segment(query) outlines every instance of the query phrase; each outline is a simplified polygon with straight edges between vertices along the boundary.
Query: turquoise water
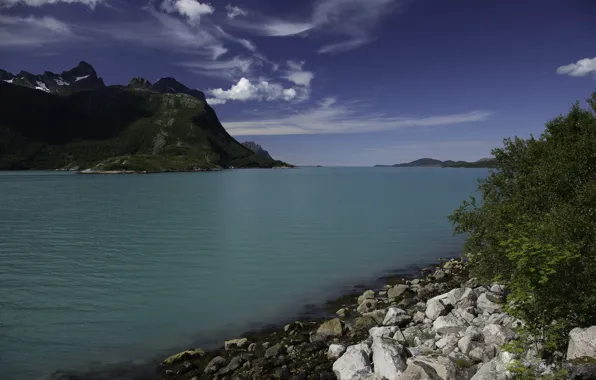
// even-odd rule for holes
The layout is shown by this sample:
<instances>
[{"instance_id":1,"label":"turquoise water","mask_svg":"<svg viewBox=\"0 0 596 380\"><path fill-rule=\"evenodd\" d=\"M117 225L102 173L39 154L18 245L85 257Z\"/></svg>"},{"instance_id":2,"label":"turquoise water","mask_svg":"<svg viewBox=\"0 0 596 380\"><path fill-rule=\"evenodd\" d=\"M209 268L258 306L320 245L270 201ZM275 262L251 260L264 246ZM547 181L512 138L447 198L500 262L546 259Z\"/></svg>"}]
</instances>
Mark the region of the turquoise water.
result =
<instances>
[{"instance_id":1,"label":"turquoise water","mask_svg":"<svg viewBox=\"0 0 596 380\"><path fill-rule=\"evenodd\" d=\"M0 172L0 378L7 380L42 378L56 370L86 368L89 364L143 359L172 348L195 344L202 346L233 336L256 324L270 323L297 313L302 304L322 302L337 291L395 269L426 262L459 250L462 239L454 237L446 216L476 189L476 178L487 174L485 169L376 168L306 168L295 170L239 170L205 173L105 176L50 172Z\"/></svg>"}]
</instances>

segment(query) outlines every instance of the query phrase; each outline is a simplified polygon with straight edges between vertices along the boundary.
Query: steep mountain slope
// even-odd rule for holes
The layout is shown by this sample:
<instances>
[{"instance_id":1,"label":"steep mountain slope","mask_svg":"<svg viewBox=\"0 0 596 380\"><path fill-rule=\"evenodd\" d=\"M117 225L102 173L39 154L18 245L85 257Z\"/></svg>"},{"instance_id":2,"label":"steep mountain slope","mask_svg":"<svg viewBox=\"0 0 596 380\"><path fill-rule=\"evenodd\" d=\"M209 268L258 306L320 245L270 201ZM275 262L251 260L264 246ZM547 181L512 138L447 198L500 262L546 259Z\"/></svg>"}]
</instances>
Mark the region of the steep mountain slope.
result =
<instances>
[{"instance_id":1,"label":"steep mountain slope","mask_svg":"<svg viewBox=\"0 0 596 380\"><path fill-rule=\"evenodd\" d=\"M232 166L237 167L266 167L283 166L287 164L255 154L238 142L225 131L212 108L204 100L204 96L199 90L189 90L192 94L157 92L151 84L148 88L121 86L102 86L86 91L77 91L68 95L60 96L32 88L28 85L17 85L1 80L0 85L0 169L21 169L94 168L106 170L164 171L177 170L191 170ZM162 86L168 86L164 91L177 91L176 81L167 77ZM76 70L73 75L82 74Z\"/></svg>"},{"instance_id":2,"label":"steep mountain slope","mask_svg":"<svg viewBox=\"0 0 596 380\"><path fill-rule=\"evenodd\" d=\"M246 141L241 144L255 153L263 156L267 158L272 159L272 158L268 151L264 150L260 145L252 141Z\"/></svg>"}]
</instances>

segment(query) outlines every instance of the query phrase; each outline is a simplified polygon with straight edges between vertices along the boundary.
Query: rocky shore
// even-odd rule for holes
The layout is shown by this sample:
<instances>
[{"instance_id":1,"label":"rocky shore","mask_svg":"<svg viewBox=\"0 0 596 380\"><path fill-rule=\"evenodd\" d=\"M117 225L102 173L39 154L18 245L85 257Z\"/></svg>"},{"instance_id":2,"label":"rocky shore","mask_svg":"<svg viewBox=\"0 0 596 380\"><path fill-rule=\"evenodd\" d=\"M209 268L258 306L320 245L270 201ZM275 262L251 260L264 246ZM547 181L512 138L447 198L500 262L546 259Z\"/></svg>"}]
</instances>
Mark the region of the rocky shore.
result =
<instances>
[{"instance_id":1,"label":"rocky shore","mask_svg":"<svg viewBox=\"0 0 596 380\"><path fill-rule=\"evenodd\" d=\"M250 334L226 341L220 349L207 352L197 347L169 356L156 368L156 378L167 380L262 380L269 379L292 380L500 380L520 378L527 379L596 379L596 326L586 329L574 329L571 333L566 359L557 365L539 358L535 346L512 349L512 343L517 337L516 329L524 323L504 312L505 289L500 284L481 284L469 276L466 262L454 259L440 266L424 271L420 278L398 280L379 289L371 289L358 296L342 298L339 302L335 318L324 320L296 321L278 329ZM524 378L518 375L523 368Z\"/></svg>"}]
</instances>

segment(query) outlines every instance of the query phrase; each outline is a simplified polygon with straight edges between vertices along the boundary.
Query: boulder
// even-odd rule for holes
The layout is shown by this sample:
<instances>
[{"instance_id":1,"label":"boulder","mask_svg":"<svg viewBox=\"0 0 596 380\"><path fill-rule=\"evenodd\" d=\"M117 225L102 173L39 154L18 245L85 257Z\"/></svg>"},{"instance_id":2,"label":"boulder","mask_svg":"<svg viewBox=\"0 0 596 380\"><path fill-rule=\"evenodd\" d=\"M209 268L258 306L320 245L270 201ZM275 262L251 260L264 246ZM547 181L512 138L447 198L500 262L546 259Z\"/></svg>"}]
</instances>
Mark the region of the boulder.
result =
<instances>
[{"instance_id":1,"label":"boulder","mask_svg":"<svg viewBox=\"0 0 596 380\"><path fill-rule=\"evenodd\" d=\"M449 359L445 357L441 356L436 357L422 356L418 356L413 358L412 362L420 366L426 366L432 368L436 373L440 379L445 380L456 380L456 374L457 368L455 364Z\"/></svg>"},{"instance_id":2,"label":"boulder","mask_svg":"<svg viewBox=\"0 0 596 380\"><path fill-rule=\"evenodd\" d=\"M224 346L225 350L230 350L234 348L243 348L248 345L248 339L246 338L238 338L240 339L236 339L228 340L224 342Z\"/></svg>"},{"instance_id":3,"label":"boulder","mask_svg":"<svg viewBox=\"0 0 596 380\"><path fill-rule=\"evenodd\" d=\"M241 367L242 365L245 361L241 356L237 356L233 358L232 358L227 366L221 369L218 373L220 375L224 375L224 376L232 373Z\"/></svg>"},{"instance_id":4,"label":"boulder","mask_svg":"<svg viewBox=\"0 0 596 380\"><path fill-rule=\"evenodd\" d=\"M393 337L396 332L399 331L399 328L395 326L383 326L379 327L373 327L369 330L369 334L373 339L378 338L389 338Z\"/></svg>"},{"instance_id":5,"label":"boulder","mask_svg":"<svg viewBox=\"0 0 596 380\"><path fill-rule=\"evenodd\" d=\"M497 284L493 284L490 289L491 292L499 296L503 296L504 294L504 286L502 285Z\"/></svg>"},{"instance_id":6,"label":"boulder","mask_svg":"<svg viewBox=\"0 0 596 380\"><path fill-rule=\"evenodd\" d=\"M489 362L484 364L472 378L471 380L510 380L513 376L507 369L506 365L496 358Z\"/></svg>"},{"instance_id":7,"label":"boulder","mask_svg":"<svg viewBox=\"0 0 596 380\"><path fill-rule=\"evenodd\" d=\"M280 343L278 343L270 347L265 351L264 356L266 358L273 358L285 353L286 351L285 347Z\"/></svg>"},{"instance_id":8,"label":"boulder","mask_svg":"<svg viewBox=\"0 0 596 380\"><path fill-rule=\"evenodd\" d=\"M433 327L436 332L441 335L452 334L456 334L466 329L468 325L466 321L461 318L451 315L438 317L433 323Z\"/></svg>"},{"instance_id":9,"label":"boulder","mask_svg":"<svg viewBox=\"0 0 596 380\"><path fill-rule=\"evenodd\" d=\"M436 340L435 345L438 349L442 350L443 354L448 354L456 348L458 347L458 342L459 340L456 334L448 334L437 341Z\"/></svg>"},{"instance_id":10,"label":"boulder","mask_svg":"<svg viewBox=\"0 0 596 380\"><path fill-rule=\"evenodd\" d=\"M502 311L502 307L500 303L499 304L500 300L497 296L490 293L481 293L477 300L477 307L483 311L491 314L495 313L499 313Z\"/></svg>"},{"instance_id":11,"label":"boulder","mask_svg":"<svg viewBox=\"0 0 596 380\"><path fill-rule=\"evenodd\" d=\"M220 356L216 356L208 363L204 370L204 373L207 374L215 373L216 372L225 365L226 361L226 359Z\"/></svg>"},{"instance_id":12,"label":"boulder","mask_svg":"<svg viewBox=\"0 0 596 380\"><path fill-rule=\"evenodd\" d=\"M344 324L340 319L336 318L323 322L317 330L317 334L330 337L335 336L339 337L343 335L344 328Z\"/></svg>"},{"instance_id":13,"label":"boulder","mask_svg":"<svg viewBox=\"0 0 596 380\"><path fill-rule=\"evenodd\" d=\"M163 360L162 364L166 365L170 365L176 362L184 361L193 358L201 357L201 356L205 355L205 353L202 349L198 348L199 349L193 349L184 351L171 356Z\"/></svg>"},{"instance_id":14,"label":"boulder","mask_svg":"<svg viewBox=\"0 0 596 380\"><path fill-rule=\"evenodd\" d=\"M379 309L371 312L365 313L364 312L363 316L369 316L373 318L376 322L378 324L382 324L387 312L385 309Z\"/></svg>"},{"instance_id":15,"label":"boulder","mask_svg":"<svg viewBox=\"0 0 596 380\"><path fill-rule=\"evenodd\" d=\"M358 306L357 311L361 314L367 313L372 311L375 310L376 306L378 302L376 299L366 299Z\"/></svg>"},{"instance_id":16,"label":"boulder","mask_svg":"<svg viewBox=\"0 0 596 380\"><path fill-rule=\"evenodd\" d=\"M374 326L378 325L377 324L376 320L372 317L368 315L367 315L360 317L356 318L352 326L353 331L354 330L367 330Z\"/></svg>"},{"instance_id":17,"label":"boulder","mask_svg":"<svg viewBox=\"0 0 596 380\"><path fill-rule=\"evenodd\" d=\"M371 352L370 348L364 344L357 344L348 347L343 355L333 363L332 369L338 380L357 380L372 379L374 375L372 371L370 358Z\"/></svg>"},{"instance_id":18,"label":"boulder","mask_svg":"<svg viewBox=\"0 0 596 380\"><path fill-rule=\"evenodd\" d=\"M438 375L434 369L424 363L418 363L410 357L407 361L407 368L398 379L401 380L442 380Z\"/></svg>"},{"instance_id":19,"label":"boulder","mask_svg":"<svg viewBox=\"0 0 596 380\"><path fill-rule=\"evenodd\" d=\"M382 323L383 325L388 326L392 325L394 326L405 327L412 319L404 310L394 307L390 307Z\"/></svg>"},{"instance_id":20,"label":"boulder","mask_svg":"<svg viewBox=\"0 0 596 380\"><path fill-rule=\"evenodd\" d=\"M460 308L472 307L476 306L477 297L472 288L458 288L454 289L448 293L449 300L453 306Z\"/></svg>"},{"instance_id":21,"label":"boulder","mask_svg":"<svg viewBox=\"0 0 596 380\"><path fill-rule=\"evenodd\" d=\"M387 290L387 297L391 299L402 297L409 289L409 285L399 284Z\"/></svg>"},{"instance_id":22,"label":"boulder","mask_svg":"<svg viewBox=\"0 0 596 380\"><path fill-rule=\"evenodd\" d=\"M500 346L510 341L515 338L516 334L510 329L506 327L496 324L490 324L485 326L483 330L484 339L485 343L491 344L495 344Z\"/></svg>"},{"instance_id":23,"label":"boulder","mask_svg":"<svg viewBox=\"0 0 596 380\"><path fill-rule=\"evenodd\" d=\"M345 353L346 349L346 347L340 344L331 344L329 347L327 354L327 358L331 360L335 360Z\"/></svg>"},{"instance_id":24,"label":"boulder","mask_svg":"<svg viewBox=\"0 0 596 380\"><path fill-rule=\"evenodd\" d=\"M372 349L374 373L379 379L397 379L401 373L406 370L406 355L403 346L392 339L380 338L376 338L373 340Z\"/></svg>"},{"instance_id":25,"label":"boulder","mask_svg":"<svg viewBox=\"0 0 596 380\"><path fill-rule=\"evenodd\" d=\"M493 344L488 344L480 343L476 345L475 344L474 348L469 351L467 355L472 359L477 362L487 362L493 359L497 355L498 351L498 347Z\"/></svg>"},{"instance_id":26,"label":"boulder","mask_svg":"<svg viewBox=\"0 0 596 380\"><path fill-rule=\"evenodd\" d=\"M446 279L447 275L444 270L438 269L440 270L435 271L433 275L433 276L437 281L441 281L445 279Z\"/></svg>"},{"instance_id":27,"label":"boulder","mask_svg":"<svg viewBox=\"0 0 596 380\"><path fill-rule=\"evenodd\" d=\"M343 308L339 309L336 313L339 317L343 317L342 318L347 316L349 312L348 311L346 308Z\"/></svg>"},{"instance_id":28,"label":"boulder","mask_svg":"<svg viewBox=\"0 0 596 380\"><path fill-rule=\"evenodd\" d=\"M441 299L436 297L431 299L427 302L426 307L425 315L431 320L435 320L441 316L447 315L449 311L445 306Z\"/></svg>"},{"instance_id":29,"label":"boulder","mask_svg":"<svg viewBox=\"0 0 596 380\"><path fill-rule=\"evenodd\" d=\"M357 303L360 305L365 300L370 299L374 299L375 297L375 292L372 290L366 290L362 295L358 297Z\"/></svg>"},{"instance_id":30,"label":"boulder","mask_svg":"<svg viewBox=\"0 0 596 380\"><path fill-rule=\"evenodd\" d=\"M572 329L569 335L569 343L567 353L567 360L583 357L596 357L596 326L592 326L588 328L576 328Z\"/></svg>"}]
</instances>

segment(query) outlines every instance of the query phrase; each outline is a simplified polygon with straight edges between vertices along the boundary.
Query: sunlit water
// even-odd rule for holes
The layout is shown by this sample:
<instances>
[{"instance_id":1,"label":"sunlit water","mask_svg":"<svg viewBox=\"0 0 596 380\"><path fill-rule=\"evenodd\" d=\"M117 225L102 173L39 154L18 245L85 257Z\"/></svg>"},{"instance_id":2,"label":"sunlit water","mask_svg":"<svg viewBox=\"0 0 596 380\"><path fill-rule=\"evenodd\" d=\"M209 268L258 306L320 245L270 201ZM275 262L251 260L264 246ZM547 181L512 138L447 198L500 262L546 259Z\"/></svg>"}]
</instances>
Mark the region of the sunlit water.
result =
<instances>
[{"instance_id":1,"label":"sunlit water","mask_svg":"<svg viewBox=\"0 0 596 380\"><path fill-rule=\"evenodd\" d=\"M485 169L369 168L304 168L296 170L239 170L210 173L186 173L106 176L48 172L0 172L0 378L7 380L37 379L58 370L84 368L92 362L111 362L146 358L176 347L213 344L214 339L232 338L250 326L273 322L296 313L306 303L319 303L346 287L399 268L430 261L460 250L461 238L454 237L446 216L476 189L476 178L487 174Z\"/></svg>"}]
</instances>

